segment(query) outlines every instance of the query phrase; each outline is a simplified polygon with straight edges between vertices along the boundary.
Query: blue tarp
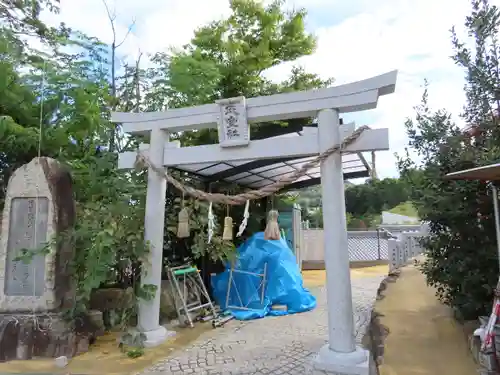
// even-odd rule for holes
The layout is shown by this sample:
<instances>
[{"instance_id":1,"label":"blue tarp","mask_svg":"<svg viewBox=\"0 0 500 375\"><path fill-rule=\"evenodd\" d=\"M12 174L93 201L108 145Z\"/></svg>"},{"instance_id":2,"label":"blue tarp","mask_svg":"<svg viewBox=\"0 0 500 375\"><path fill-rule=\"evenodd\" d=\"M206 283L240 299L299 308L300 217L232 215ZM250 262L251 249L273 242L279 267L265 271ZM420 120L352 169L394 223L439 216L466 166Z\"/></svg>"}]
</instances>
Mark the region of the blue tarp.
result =
<instances>
[{"instance_id":1,"label":"blue tarp","mask_svg":"<svg viewBox=\"0 0 500 375\"><path fill-rule=\"evenodd\" d=\"M247 307L248 310L233 308L226 309L226 297L228 288L230 264L226 264L226 270L222 273L212 276L213 295L222 310L229 310L234 317L239 320L247 320L261 318L267 315L283 315L308 311L316 308L316 299L303 285L303 279L294 255L284 239L276 240L265 240L263 231L255 234L237 249L237 256L234 269L262 275L266 264L266 278L263 303L261 303L261 287L262 277L237 272L233 272L233 281L230 292L228 306ZM272 305L287 305L287 311L279 310L271 310Z\"/></svg>"}]
</instances>

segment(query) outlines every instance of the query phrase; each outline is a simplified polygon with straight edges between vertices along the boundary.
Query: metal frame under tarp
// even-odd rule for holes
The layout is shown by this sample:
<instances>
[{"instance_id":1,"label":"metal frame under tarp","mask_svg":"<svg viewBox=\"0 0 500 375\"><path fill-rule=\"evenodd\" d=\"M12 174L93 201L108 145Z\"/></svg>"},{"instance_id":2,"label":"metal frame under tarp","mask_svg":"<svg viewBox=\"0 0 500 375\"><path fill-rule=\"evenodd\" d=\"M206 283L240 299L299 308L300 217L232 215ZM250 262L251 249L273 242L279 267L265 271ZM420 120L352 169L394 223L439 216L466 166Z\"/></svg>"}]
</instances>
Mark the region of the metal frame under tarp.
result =
<instances>
[{"instance_id":1,"label":"metal frame under tarp","mask_svg":"<svg viewBox=\"0 0 500 375\"><path fill-rule=\"evenodd\" d=\"M259 189L269 185L293 173L303 165L316 157L295 158L297 157L284 157L280 158L253 160L246 160L226 162L189 164L174 166L175 169L194 175L207 184L218 182L225 182L231 184L235 184L245 188L255 189ZM342 159L344 178L345 180L370 177L371 173L371 167L361 152L357 153L342 153ZM305 175L286 187L286 190L292 190L304 188L320 184L320 164ZM304 131L295 131L287 133L271 138L294 137L301 137Z\"/></svg>"}]
</instances>

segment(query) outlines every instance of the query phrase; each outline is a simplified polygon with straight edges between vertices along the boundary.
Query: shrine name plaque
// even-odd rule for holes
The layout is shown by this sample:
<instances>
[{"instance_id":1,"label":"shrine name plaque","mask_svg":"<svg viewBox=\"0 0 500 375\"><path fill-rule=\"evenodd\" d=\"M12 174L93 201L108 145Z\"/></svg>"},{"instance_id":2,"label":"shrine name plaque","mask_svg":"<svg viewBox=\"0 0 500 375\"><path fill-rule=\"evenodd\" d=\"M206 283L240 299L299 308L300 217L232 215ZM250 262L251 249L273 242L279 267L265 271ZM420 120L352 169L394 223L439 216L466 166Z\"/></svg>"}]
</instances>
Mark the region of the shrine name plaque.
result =
<instances>
[{"instance_id":1,"label":"shrine name plaque","mask_svg":"<svg viewBox=\"0 0 500 375\"><path fill-rule=\"evenodd\" d=\"M49 200L45 197L17 197L12 199L9 221L9 229L6 259L4 293L7 296L29 296L40 297L44 294L45 284L45 256L41 254L35 255L28 263L14 259L21 255L21 249L38 249L42 247L47 240L49 208Z\"/></svg>"}]
</instances>

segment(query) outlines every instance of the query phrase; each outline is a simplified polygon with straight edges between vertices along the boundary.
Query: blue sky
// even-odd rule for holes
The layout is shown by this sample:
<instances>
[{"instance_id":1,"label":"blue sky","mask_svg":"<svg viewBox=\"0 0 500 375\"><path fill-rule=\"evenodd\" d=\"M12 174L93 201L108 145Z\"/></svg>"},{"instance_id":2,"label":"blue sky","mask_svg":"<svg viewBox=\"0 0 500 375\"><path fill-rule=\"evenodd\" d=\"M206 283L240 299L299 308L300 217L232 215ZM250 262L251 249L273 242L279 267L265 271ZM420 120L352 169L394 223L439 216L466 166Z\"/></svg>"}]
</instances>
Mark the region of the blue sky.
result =
<instances>
[{"instance_id":1,"label":"blue sky","mask_svg":"<svg viewBox=\"0 0 500 375\"><path fill-rule=\"evenodd\" d=\"M452 53L449 30L455 24L463 34L463 22L470 9L470 0L348 0L287 0L287 7L305 7L308 11L307 28L318 37L318 48L315 54L301 59L295 63L325 77L335 77L338 84L367 78L395 69L399 70L396 93L382 98L377 109L345 116L346 120L354 120L357 124L390 129L390 151L379 153L377 157L377 171L381 177L397 176L394 154L402 152L407 141L404 129L405 119L414 114L413 107L419 103L425 78L430 82L430 102L433 109L446 108L459 121L458 117L464 103L463 84L463 73L457 68L449 57ZM110 8L115 10L118 41L126 34L129 25L134 18L136 23L132 33L120 49L120 57L125 60L134 60L139 53L152 53L187 43L196 27L228 14L228 0L107 0ZM102 0L61 0L61 14L57 16L49 15L45 18L50 22L64 21L70 26L110 43L112 34ZM277 81L285 79L293 64L284 64L264 73L270 78ZM500 0L492 0L491 3L499 5Z\"/></svg>"}]
</instances>

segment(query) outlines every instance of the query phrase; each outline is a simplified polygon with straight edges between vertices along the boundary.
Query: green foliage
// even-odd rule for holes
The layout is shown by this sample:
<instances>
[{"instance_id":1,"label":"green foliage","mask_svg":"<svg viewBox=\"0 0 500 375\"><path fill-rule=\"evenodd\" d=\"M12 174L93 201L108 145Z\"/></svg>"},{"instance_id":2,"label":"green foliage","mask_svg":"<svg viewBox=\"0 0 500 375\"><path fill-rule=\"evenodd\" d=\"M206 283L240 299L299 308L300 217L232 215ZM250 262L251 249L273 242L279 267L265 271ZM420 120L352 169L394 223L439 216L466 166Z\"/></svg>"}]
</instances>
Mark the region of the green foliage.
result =
<instances>
[{"instance_id":1,"label":"green foliage","mask_svg":"<svg viewBox=\"0 0 500 375\"><path fill-rule=\"evenodd\" d=\"M43 10L55 13L59 13L59 0L17 0L15 1L5 1L0 3L0 16L2 32L9 34L18 47L28 49L30 44L26 42L26 36L37 37L42 42L50 45L55 46L60 39L66 37L69 30L63 25L57 28L48 26L40 20L40 16Z\"/></svg>"},{"instance_id":2,"label":"green foliage","mask_svg":"<svg viewBox=\"0 0 500 375\"><path fill-rule=\"evenodd\" d=\"M35 256L40 255L44 256L49 254L51 253L51 249L54 241L51 241L46 243L41 247L37 249L28 249L24 248L19 250L19 255L14 258L14 261L20 261L25 264L30 264L30 263Z\"/></svg>"},{"instance_id":3,"label":"green foliage","mask_svg":"<svg viewBox=\"0 0 500 375\"><path fill-rule=\"evenodd\" d=\"M0 5L0 66L0 209L2 204L8 180L14 170L39 154L55 158L69 166L73 174L75 198L77 202L77 224L71 232L62 234L63 238L69 236L75 245L75 259L71 265L77 290L77 300L71 311L66 311L64 315L70 318L86 313L91 292L96 288L111 286L134 287L138 298L150 298L158 286L140 285L138 268L146 260L149 249L144 243L143 235L145 183L143 172L124 172L116 170L116 156L99 148L108 142L110 125L107 109L112 101L107 80L105 46L96 39L77 33L57 35L37 19L41 7L51 5L48 1L23 1ZM50 43L55 51L49 55L27 49L20 41L23 35L40 35L42 43ZM53 239L45 248L22 251L17 259L29 263L34 255L47 252L59 239ZM60 52L67 46L72 46L73 53ZM132 311L123 313L127 321ZM19 14L25 14L24 18L12 18ZM19 8L23 13L15 12L13 8Z\"/></svg>"},{"instance_id":4,"label":"green foliage","mask_svg":"<svg viewBox=\"0 0 500 375\"><path fill-rule=\"evenodd\" d=\"M453 122L445 111L432 112L427 104L427 90L424 94L422 104L418 107L415 120L408 120L406 124L411 150L423 160L419 166L413 162L408 154L398 160L402 176L407 179L411 188L411 197L421 219L429 222L431 234L425 242L427 259L421 266L429 284L436 287L438 297L445 303L453 307L467 320L490 311L494 288L498 275L498 265L491 192L483 181L450 181L443 179L447 173L498 162L500 155L500 129L498 121L499 63L498 29L500 13L497 7L489 5L488 1L473 0L471 14L466 19L465 25L474 42L471 50L453 34L453 43L455 50L454 61L465 71L467 102L463 116L468 125L473 126L473 132L464 132Z\"/></svg>"},{"instance_id":5,"label":"green foliage","mask_svg":"<svg viewBox=\"0 0 500 375\"><path fill-rule=\"evenodd\" d=\"M418 218L418 213L412 202L404 202L389 210L390 213L392 213L406 216L416 218Z\"/></svg>"},{"instance_id":6,"label":"green foliage","mask_svg":"<svg viewBox=\"0 0 500 375\"><path fill-rule=\"evenodd\" d=\"M407 184L402 180L390 178L380 180L368 180L365 184L353 185L347 186L345 191L346 203L346 210L356 217L360 217L368 215L379 215L383 210L387 210L407 200L408 194Z\"/></svg>"},{"instance_id":7,"label":"green foliage","mask_svg":"<svg viewBox=\"0 0 500 375\"><path fill-rule=\"evenodd\" d=\"M376 228L381 222L381 215L373 214L366 214L358 217L352 216L347 222L347 228L350 230L372 230Z\"/></svg>"},{"instance_id":8,"label":"green foliage","mask_svg":"<svg viewBox=\"0 0 500 375\"><path fill-rule=\"evenodd\" d=\"M230 258L234 255L235 245L231 242L222 240L222 232L220 222L216 220L214 230L214 235L210 243L208 243L207 227L208 225L208 203L195 200L186 200L183 202L181 198L175 198L170 208L174 213L178 213L183 207L187 207L189 214L189 219L190 232L192 240L192 244L191 249L193 260L206 256L214 261L223 260ZM177 236L177 231L178 219L177 215L167 215L167 235L172 237ZM214 207L215 211L218 208Z\"/></svg>"},{"instance_id":9,"label":"green foliage","mask_svg":"<svg viewBox=\"0 0 500 375\"><path fill-rule=\"evenodd\" d=\"M142 348L134 348L136 349L131 349L127 351L127 357L134 359L137 358L142 357L140 356L144 355L144 349Z\"/></svg>"},{"instance_id":10,"label":"green foliage","mask_svg":"<svg viewBox=\"0 0 500 375\"><path fill-rule=\"evenodd\" d=\"M332 80L322 80L317 75L308 73L300 68L292 68L289 79L279 84L270 81L264 77L263 72L270 68L312 53L316 45L316 39L305 31L304 20L306 13L303 9L286 12L281 7L284 1L274 1L265 7L259 0L231 0L231 14L225 19L210 23L197 29L191 43L171 53L158 53L152 58L155 65L146 75L151 78L151 91L146 96L151 104L145 106L150 110L160 110L166 107L175 108L210 103L218 99L240 96L251 97L289 91L322 87L331 84ZM298 127L310 123L311 119L300 119L291 121L260 124L252 124L251 131L252 139L260 138L269 132L292 124ZM215 129L192 132L184 132L180 140L187 145L208 144L217 142L217 134Z\"/></svg>"},{"instance_id":11,"label":"green foliage","mask_svg":"<svg viewBox=\"0 0 500 375\"><path fill-rule=\"evenodd\" d=\"M144 354L144 343L146 339L146 335L142 332L137 331L133 330L129 330L129 331L125 333L121 336L119 345L122 351L126 353L127 357L134 359L140 357Z\"/></svg>"},{"instance_id":12,"label":"green foliage","mask_svg":"<svg viewBox=\"0 0 500 375\"><path fill-rule=\"evenodd\" d=\"M311 54L315 47L315 38L304 31L305 10L301 10L285 13L281 8L283 1L274 1L266 7L261 1L233 0L230 3L232 13L227 19L211 23L198 29L190 45L174 57L170 64L174 72L171 76L170 84L176 93L185 93L184 98L192 102L193 98L205 98L209 101L223 97L227 98L241 95L252 96L259 95L265 87L270 88L271 84L260 75L265 70L286 61L292 61L302 56ZM201 96L191 96L182 89L190 87L201 87L209 95ZM200 78L209 77L209 81L198 80L198 76L189 73L205 72Z\"/></svg>"},{"instance_id":13,"label":"green foliage","mask_svg":"<svg viewBox=\"0 0 500 375\"><path fill-rule=\"evenodd\" d=\"M369 180L363 184L346 184L345 189L347 220L348 229L367 229L376 227L381 221L381 212L408 200L409 194L406 180L387 178L382 180ZM303 220L309 220L312 227L323 227L321 204L321 186L299 190L296 201L303 209Z\"/></svg>"}]
</instances>

